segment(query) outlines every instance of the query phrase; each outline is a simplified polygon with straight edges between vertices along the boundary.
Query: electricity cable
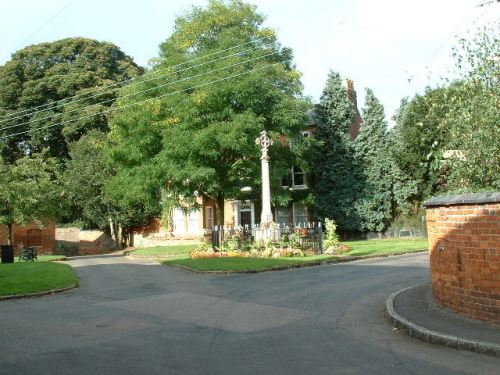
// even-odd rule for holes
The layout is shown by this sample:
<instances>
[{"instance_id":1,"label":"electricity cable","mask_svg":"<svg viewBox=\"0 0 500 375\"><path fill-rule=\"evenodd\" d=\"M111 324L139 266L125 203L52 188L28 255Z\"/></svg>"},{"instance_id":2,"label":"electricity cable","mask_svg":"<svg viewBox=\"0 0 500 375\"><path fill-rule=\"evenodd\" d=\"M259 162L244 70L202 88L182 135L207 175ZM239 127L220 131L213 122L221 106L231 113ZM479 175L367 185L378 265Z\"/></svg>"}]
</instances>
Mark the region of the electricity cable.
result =
<instances>
[{"instance_id":1,"label":"electricity cable","mask_svg":"<svg viewBox=\"0 0 500 375\"><path fill-rule=\"evenodd\" d=\"M181 82L199 77L207 74L212 73L226 69L244 64L250 62L259 60L269 56L274 55L278 53L278 50L261 56L225 66L220 68L214 69L210 71L201 73L174 81L155 86L149 88L125 95L121 96L120 99L129 97L154 90ZM61 114L61 113L55 114L21 123L7 126L0 129L0 131L23 126L31 124L39 121L46 120L52 118ZM96 106L115 101L117 99L111 98L100 102L85 106L81 108L77 108L64 113L65 115L73 113L84 110L84 109Z\"/></svg>"},{"instance_id":2,"label":"electricity cable","mask_svg":"<svg viewBox=\"0 0 500 375\"><path fill-rule=\"evenodd\" d=\"M248 71L239 73L234 75L228 76L215 80L187 88L164 94L160 95L156 97L150 98L118 107L112 108L108 110L97 113L90 115L83 116L76 119L67 120L62 122L46 126L36 128L25 131L12 134L1 137L0 136L0 140L28 133L34 130L38 130L50 128L68 123L77 121L81 119L92 117L113 112L130 107L162 98L180 93L185 92L216 83L224 81L241 76L255 72L278 65L291 60L292 59L287 59L289 60L284 60L277 63L271 64L266 65L259 68L255 68Z\"/></svg>"},{"instance_id":3,"label":"electricity cable","mask_svg":"<svg viewBox=\"0 0 500 375\"><path fill-rule=\"evenodd\" d=\"M168 76L174 74L193 69L197 67L205 65L228 58L249 52L254 51L261 48L260 46L242 51L237 52L233 54L224 56L202 63L187 67L188 68L181 69L151 78L126 85L121 87L126 87L130 86L134 84L138 84L160 79ZM1 120L0 118L0 123L3 122L10 121L27 116L31 116L37 113L45 112L54 109L67 105L77 103L82 101L91 99L102 95L109 92L116 90L115 88L111 90L104 90L103 92L92 95L88 97L84 97L80 99L70 101L66 103L59 104L53 107L36 110L32 112L7 119ZM165 69L158 70L153 73L156 73L165 70L172 69L170 68L163 68ZM0 128L0 130L7 129L16 126L9 126ZM40 121L49 117L33 120L34 121ZM52 102L44 105L51 105L57 102ZM264 46L272 45L273 43L264 44ZM81 97L88 93L83 93L85 94L80 94ZM66 99L60 99L65 101ZM143 75L141 78L145 76Z\"/></svg>"},{"instance_id":4,"label":"electricity cable","mask_svg":"<svg viewBox=\"0 0 500 375\"><path fill-rule=\"evenodd\" d=\"M162 71L174 69L181 66L225 52L265 39L267 37L260 37L247 42L218 51L213 52L206 55L193 58L187 61L146 73L143 75L116 82L113 84L94 89L98 92L106 93L109 89L125 83L132 82L139 79L143 79L143 78L153 74L157 74ZM88 95L88 92L77 94L67 98L63 98L52 102L43 104L23 110L7 114L0 118L0 123L3 122L12 120L16 118L23 117L29 114L35 113L38 109L50 106L63 101L67 101L81 96ZM247 52L245 51L241 51L235 54ZM269 42L264 45L275 43L273 42ZM92 98L87 97L86 99ZM97 94L93 96L94 98ZM14 116L18 115L18 117Z\"/></svg>"}]
</instances>

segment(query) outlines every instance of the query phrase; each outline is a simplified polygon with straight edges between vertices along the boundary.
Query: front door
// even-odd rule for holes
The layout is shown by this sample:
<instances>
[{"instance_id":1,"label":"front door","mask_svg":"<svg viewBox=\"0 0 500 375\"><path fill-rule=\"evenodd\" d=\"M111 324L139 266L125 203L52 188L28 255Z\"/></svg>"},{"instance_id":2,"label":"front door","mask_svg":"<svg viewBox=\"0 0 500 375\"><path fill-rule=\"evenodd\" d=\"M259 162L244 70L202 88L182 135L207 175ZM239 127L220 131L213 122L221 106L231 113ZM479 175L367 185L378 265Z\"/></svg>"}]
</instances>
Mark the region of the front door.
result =
<instances>
[{"instance_id":1,"label":"front door","mask_svg":"<svg viewBox=\"0 0 500 375\"><path fill-rule=\"evenodd\" d=\"M252 222L251 217L251 211L247 210L249 211L244 210L246 211L240 211L240 218L239 222L241 226L248 226L250 227Z\"/></svg>"}]
</instances>

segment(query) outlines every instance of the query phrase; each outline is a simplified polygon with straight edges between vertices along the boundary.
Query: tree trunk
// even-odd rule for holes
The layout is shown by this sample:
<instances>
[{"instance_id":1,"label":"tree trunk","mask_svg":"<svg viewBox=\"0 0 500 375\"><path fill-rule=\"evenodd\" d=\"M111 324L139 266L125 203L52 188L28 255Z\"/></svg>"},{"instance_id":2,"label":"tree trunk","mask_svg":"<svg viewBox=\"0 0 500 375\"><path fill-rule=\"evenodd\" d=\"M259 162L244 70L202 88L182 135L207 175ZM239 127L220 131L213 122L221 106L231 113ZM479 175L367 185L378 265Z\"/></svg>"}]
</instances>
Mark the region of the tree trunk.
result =
<instances>
[{"instance_id":1,"label":"tree trunk","mask_svg":"<svg viewBox=\"0 0 500 375\"><path fill-rule=\"evenodd\" d=\"M113 225L114 234L115 246L115 250L119 250L121 247L120 240L120 226L114 220Z\"/></svg>"},{"instance_id":2,"label":"tree trunk","mask_svg":"<svg viewBox=\"0 0 500 375\"><path fill-rule=\"evenodd\" d=\"M123 229L126 234L126 241L127 247L133 247L134 245L134 233L132 228L131 227L127 227Z\"/></svg>"},{"instance_id":3,"label":"tree trunk","mask_svg":"<svg viewBox=\"0 0 500 375\"><path fill-rule=\"evenodd\" d=\"M116 249L117 251L120 247L120 233L119 226L111 217L107 220L109 220L110 230L111 236L114 242L115 251Z\"/></svg>"},{"instance_id":4,"label":"tree trunk","mask_svg":"<svg viewBox=\"0 0 500 375\"><path fill-rule=\"evenodd\" d=\"M7 244L9 245L13 245L13 225L14 224L10 223L6 226L8 226L8 231Z\"/></svg>"},{"instance_id":5,"label":"tree trunk","mask_svg":"<svg viewBox=\"0 0 500 375\"><path fill-rule=\"evenodd\" d=\"M216 219L216 224L219 225L224 225L224 195L225 194L221 193L217 195L215 199Z\"/></svg>"}]
</instances>

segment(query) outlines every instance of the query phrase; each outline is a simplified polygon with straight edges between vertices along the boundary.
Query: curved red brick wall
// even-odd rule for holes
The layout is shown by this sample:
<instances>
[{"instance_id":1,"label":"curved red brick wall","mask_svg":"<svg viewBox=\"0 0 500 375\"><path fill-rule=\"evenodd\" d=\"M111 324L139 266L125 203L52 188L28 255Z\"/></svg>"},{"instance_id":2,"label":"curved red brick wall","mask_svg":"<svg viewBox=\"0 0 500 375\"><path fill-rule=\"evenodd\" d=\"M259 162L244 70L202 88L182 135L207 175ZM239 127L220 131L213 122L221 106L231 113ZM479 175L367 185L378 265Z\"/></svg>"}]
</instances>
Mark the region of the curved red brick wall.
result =
<instances>
[{"instance_id":1,"label":"curved red brick wall","mask_svg":"<svg viewBox=\"0 0 500 375\"><path fill-rule=\"evenodd\" d=\"M472 318L500 323L500 192L493 195L475 194L441 199L437 198L426 202L427 210L427 222L430 256L430 266L433 296L441 304L460 313Z\"/></svg>"}]
</instances>

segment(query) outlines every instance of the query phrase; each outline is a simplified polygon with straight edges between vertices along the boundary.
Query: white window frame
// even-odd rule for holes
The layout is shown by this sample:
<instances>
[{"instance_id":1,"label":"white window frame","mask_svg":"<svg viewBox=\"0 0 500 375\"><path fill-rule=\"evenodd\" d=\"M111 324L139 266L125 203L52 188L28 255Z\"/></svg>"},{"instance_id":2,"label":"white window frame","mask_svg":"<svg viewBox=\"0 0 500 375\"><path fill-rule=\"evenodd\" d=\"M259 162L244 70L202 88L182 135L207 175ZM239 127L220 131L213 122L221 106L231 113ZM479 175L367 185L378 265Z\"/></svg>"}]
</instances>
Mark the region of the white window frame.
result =
<instances>
[{"instance_id":1,"label":"white window frame","mask_svg":"<svg viewBox=\"0 0 500 375\"><path fill-rule=\"evenodd\" d=\"M205 224L205 229L210 230L212 230L214 226L214 207L212 206L205 206L205 218L204 216Z\"/></svg>"},{"instance_id":2,"label":"white window frame","mask_svg":"<svg viewBox=\"0 0 500 375\"><path fill-rule=\"evenodd\" d=\"M296 202L292 204L293 216L293 224L294 226L298 226L300 224L306 224L308 223L308 219L309 211L307 206L302 202ZM300 223L297 222L296 217L296 213L297 209L296 207L297 205L301 205L304 207L306 215L305 216L305 221L301 221Z\"/></svg>"},{"instance_id":3,"label":"white window frame","mask_svg":"<svg viewBox=\"0 0 500 375\"><path fill-rule=\"evenodd\" d=\"M200 213L201 213L199 209L194 209L196 210L189 210L186 215L187 219L187 226L188 224L187 232L190 234L199 234L201 230L200 225Z\"/></svg>"},{"instance_id":4,"label":"white window frame","mask_svg":"<svg viewBox=\"0 0 500 375\"><path fill-rule=\"evenodd\" d=\"M187 224L186 215L183 209L179 207L174 207L172 217L173 221L174 233L179 234L185 234L187 231ZM182 220L181 222L181 218L182 216ZM181 213L181 215L178 214Z\"/></svg>"},{"instance_id":5,"label":"white window frame","mask_svg":"<svg viewBox=\"0 0 500 375\"><path fill-rule=\"evenodd\" d=\"M306 172L305 172L297 166L296 166L291 169L292 174L292 188L295 189L305 189L307 188L306 179ZM296 168L300 170L301 172L296 173L298 174L302 174L303 178L303 184L296 184L295 181L295 177L296 171L295 173L294 168Z\"/></svg>"},{"instance_id":6,"label":"white window frame","mask_svg":"<svg viewBox=\"0 0 500 375\"><path fill-rule=\"evenodd\" d=\"M278 215L280 209L281 210L287 210L288 213L285 225L290 225L290 207L275 207L275 221L279 224L281 224L279 220L279 217L283 217L282 215Z\"/></svg>"}]
</instances>

